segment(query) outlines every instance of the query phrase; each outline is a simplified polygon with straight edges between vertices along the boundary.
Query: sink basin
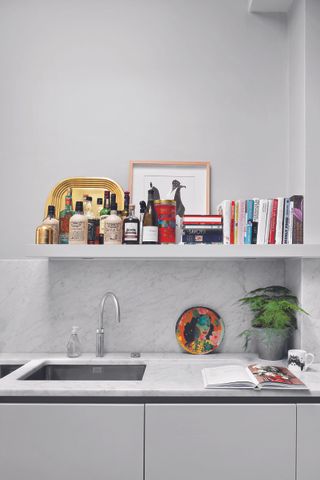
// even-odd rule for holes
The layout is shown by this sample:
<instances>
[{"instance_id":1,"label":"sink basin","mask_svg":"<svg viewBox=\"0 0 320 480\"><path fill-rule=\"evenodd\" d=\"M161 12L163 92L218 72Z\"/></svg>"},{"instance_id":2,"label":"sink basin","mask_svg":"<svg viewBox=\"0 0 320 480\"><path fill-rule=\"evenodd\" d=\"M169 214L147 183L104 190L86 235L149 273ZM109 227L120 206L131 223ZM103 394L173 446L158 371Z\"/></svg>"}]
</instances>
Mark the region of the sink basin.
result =
<instances>
[{"instance_id":1,"label":"sink basin","mask_svg":"<svg viewBox=\"0 0 320 480\"><path fill-rule=\"evenodd\" d=\"M69 365L48 364L50 365L44 365L23 378L23 380L56 381L141 381L145 372L146 366L141 364L137 365Z\"/></svg>"},{"instance_id":2,"label":"sink basin","mask_svg":"<svg viewBox=\"0 0 320 480\"><path fill-rule=\"evenodd\" d=\"M22 364L4 364L0 365L0 378L2 378L11 373L22 366L24 365Z\"/></svg>"}]
</instances>

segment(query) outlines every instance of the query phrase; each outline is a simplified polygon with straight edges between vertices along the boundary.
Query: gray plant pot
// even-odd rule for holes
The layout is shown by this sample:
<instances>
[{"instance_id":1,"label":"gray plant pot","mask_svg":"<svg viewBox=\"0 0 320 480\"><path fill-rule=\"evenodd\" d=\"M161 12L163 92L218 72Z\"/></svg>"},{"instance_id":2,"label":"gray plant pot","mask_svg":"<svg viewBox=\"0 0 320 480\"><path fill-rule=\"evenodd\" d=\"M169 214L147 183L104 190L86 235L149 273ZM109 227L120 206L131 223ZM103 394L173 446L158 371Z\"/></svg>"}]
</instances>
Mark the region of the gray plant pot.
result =
<instances>
[{"instance_id":1,"label":"gray plant pot","mask_svg":"<svg viewBox=\"0 0 320 480\"><path fill-rule=\"evenodd\" d=\"M281 330L269 328L254 328L254 337L259 358L267 360L280 360L284 358L287 354L288 348L288 342L290 334L290 329Z\"/></svg>"}]
</instances>

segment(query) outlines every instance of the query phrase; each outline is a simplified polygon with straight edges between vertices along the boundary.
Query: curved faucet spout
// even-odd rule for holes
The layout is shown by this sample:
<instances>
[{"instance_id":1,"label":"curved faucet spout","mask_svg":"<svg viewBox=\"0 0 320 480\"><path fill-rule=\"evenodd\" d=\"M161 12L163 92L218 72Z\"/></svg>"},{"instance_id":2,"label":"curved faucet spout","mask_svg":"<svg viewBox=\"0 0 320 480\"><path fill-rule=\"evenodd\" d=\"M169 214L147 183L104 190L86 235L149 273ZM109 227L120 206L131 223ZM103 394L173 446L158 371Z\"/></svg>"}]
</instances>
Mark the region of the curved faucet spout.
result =
<instances>
[{"instance_id":1,"label":"curved faucet spout","mask_svg":"<svg viewBox=\"0 0 320 480\"><path fill-rule=\"evenodd\" d=\"M116 320L120 323L120 308L118 300L116 296L111 292L107 292L103 297L100 304L100 311L99 315L98 326L96 334L97 338L96 339L96 357L104 357L104 323L103 318L105 303L108 298L112 299L113 303L114 303Z\"/></svg>"}]
</instances>

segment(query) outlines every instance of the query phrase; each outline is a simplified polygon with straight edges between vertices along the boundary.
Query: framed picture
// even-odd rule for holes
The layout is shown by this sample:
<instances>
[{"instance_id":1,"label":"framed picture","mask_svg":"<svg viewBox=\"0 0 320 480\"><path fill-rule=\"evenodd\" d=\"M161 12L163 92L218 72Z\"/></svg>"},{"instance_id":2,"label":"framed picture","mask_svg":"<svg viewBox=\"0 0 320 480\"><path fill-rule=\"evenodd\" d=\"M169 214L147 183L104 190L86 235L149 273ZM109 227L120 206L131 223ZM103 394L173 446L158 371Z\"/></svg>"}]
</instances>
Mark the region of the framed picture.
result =
<instances>
[{"instance_id":1,"label":"framed picture","mask_svg":"<svg viewBox=\"0 0 320 480\"><path fill-rule=\"evenodd\" d=\"M147 202L148 196L148 190L152 187L155 189L156 197L162 199L175 199L179 195L185 209L184 214L196 214L203 215L210 214L210 162L186 162L164 161L130 161L129 184L129 188L131 193L132 203L136 205L137 212L141 199Z\"/></svg>"}]
</instances>

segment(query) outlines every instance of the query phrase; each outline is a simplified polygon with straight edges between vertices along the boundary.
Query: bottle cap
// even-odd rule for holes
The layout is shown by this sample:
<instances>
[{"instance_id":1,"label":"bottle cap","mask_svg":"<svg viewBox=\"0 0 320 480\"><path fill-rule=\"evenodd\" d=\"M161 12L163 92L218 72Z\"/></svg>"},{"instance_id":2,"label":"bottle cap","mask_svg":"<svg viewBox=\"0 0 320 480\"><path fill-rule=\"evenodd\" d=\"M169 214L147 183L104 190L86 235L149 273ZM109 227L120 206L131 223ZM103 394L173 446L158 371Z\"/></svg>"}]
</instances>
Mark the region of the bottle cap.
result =
<instances>
[{"instance_id":1,"label":"bottle cap","mask_svg":"<svg viewBox=\"0 0 320 480\"><path fill-rule=\"evenodd\" d=\"M139 202L140 206L140 213L145 213L146 209L147 205L146 207L146 203L144 200Z\"/></svg>"},{"instance_id":2,"label":"bottle cap","mask_svg":"<svg viewBox=\"0 0 320 480\"><path fill-rule=\"evenodd\" d=\"M49 205L48 208L48 216L53 217L55 217L55 206L53 205Z\"/></svg>"},{"instance_id":3,"label":"bottle cap","mask_svg":"<svg viewBox=\"0 0 320 480\"><path fill-rule=\"evenodd\" d=\"M83 213L83 202L81 201L77 201L76 204L75 210L76 212L80 212Z\"/></svg>"},{"instance_id":4,"label":"bottle cap","mask_svg":"<svg viewBox=\"0 0 320 480\"><path fill-rule=\"evenodd\" d=\"M92 197L91 196L87 196L86 200L90 202L92 202Z\"/></svg>"},{"instance_id":5,"label":"bottle cap","mask_svg":"<svg viewBox=\"0 0 320 480\"><path fill-rule=\"evenodd\" d=\"M97 198L97 203L98 205L102 205L103 203L103 199L101 198Z\"/></svg>"}]
</instances>

